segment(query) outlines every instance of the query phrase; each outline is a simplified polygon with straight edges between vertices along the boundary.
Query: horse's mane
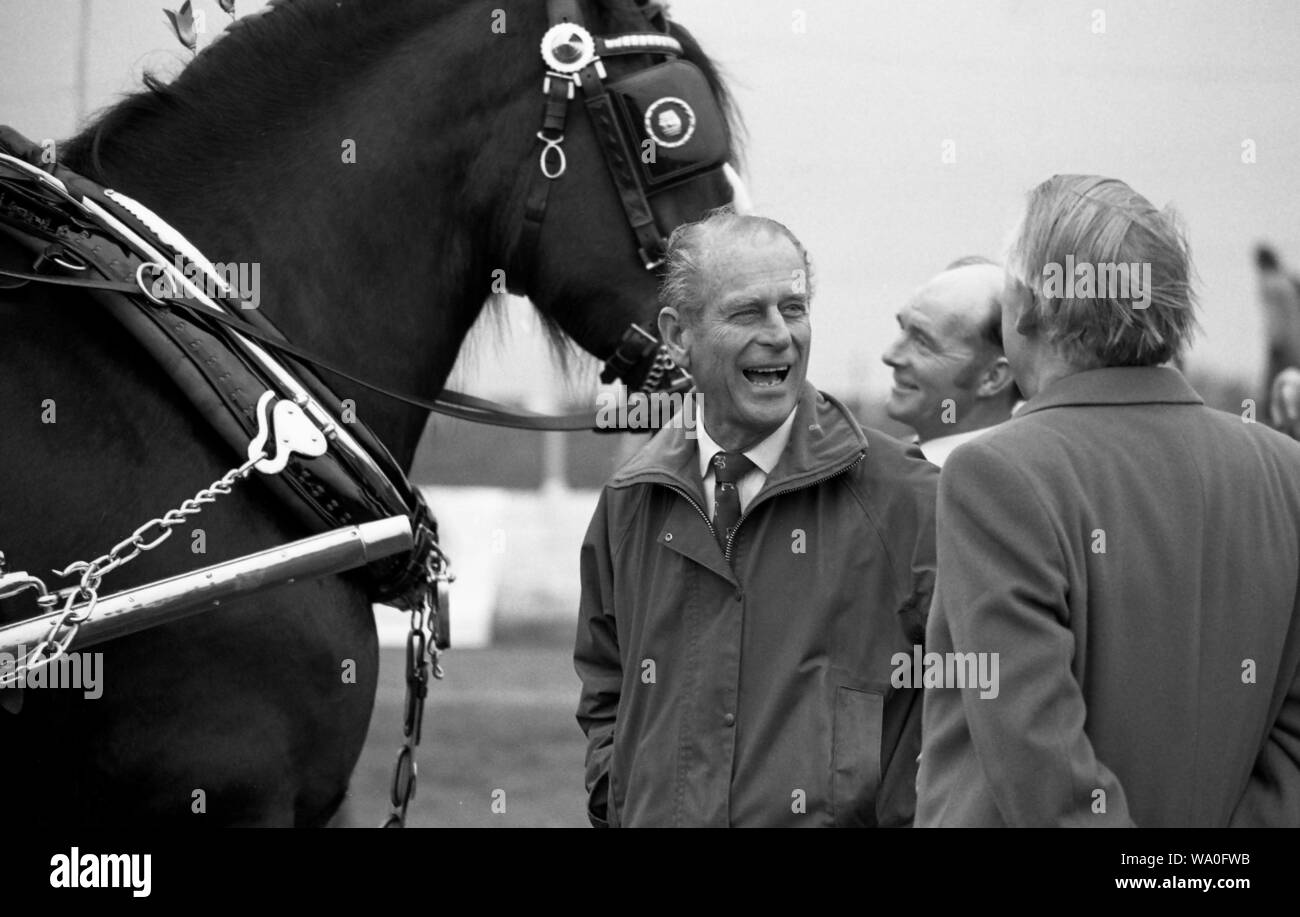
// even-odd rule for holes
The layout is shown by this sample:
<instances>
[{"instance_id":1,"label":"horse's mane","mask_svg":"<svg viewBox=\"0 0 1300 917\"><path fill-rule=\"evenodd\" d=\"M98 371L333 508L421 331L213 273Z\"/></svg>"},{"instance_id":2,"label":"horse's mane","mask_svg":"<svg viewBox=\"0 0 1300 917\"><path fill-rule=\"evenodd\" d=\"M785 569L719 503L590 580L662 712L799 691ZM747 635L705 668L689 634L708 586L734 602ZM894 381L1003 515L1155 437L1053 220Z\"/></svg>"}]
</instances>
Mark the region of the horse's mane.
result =
<instances>
[{"instance_id":1,"label":"horse's mane","mask_svg":"<svg viewBox=\"0 0 1300 917\"><path fill-rule=\"evenodd\" d=\"M126 159L139 159L150 151L131 134L132 129L168 116L183 116L168 125L184 137L185 115L211 123L241 124L251 110L263 113L282 111L294 121L302 120L302 99L287 97L279 88L302 83L307 74L316 96L327 97L334 83L356 79L358 63L362 68L377 61L425 18L454 9L454 0L387 0L376 3L339 3L335 0L274 0L263 10L234 21L171 81L149 70L142 77L143 88L126 96L97 115L82 131L66 143L63 159L92 179L102 180L101 150L112 143ZM350 61L353 70L330 65L340 60ZM311 41L309 54L302 46Z\"/></svg>"},{"instance_id":2,"label":"horse's mane","mask_svg":"<svg viewBox=\"0 0 1300 917\"><path fill-rule=\"evenodd\" d=\"M296 121L302 117L301 100L287 98L274 87L292 84L309 67L317 92L328 95L328 81L354 81L358 71L329 67L328 62L346 59L364 68L379 61L420 23L464 7L455 0L384 0L374 3L327 0L272 0L264 10L233 22L170 82L152 72L144 73L142 88L103 111L64 146L66 162L93 179L102 180L101 147L107 142L124 142L123 154L132 158L147 154L145 149L134 149L125 134L129 127L181 112L219 123L239 124L248 111L282 110ZM682 43L686 58L701 69L724 114L734 164L744 129L720 71L685 28L668 19L669 32ZM646 28L634 0L594 0L607 19L597 30ZM310 54L302 54L301 44L308 36L315 43Z\"/></svg>"}]
</instances>

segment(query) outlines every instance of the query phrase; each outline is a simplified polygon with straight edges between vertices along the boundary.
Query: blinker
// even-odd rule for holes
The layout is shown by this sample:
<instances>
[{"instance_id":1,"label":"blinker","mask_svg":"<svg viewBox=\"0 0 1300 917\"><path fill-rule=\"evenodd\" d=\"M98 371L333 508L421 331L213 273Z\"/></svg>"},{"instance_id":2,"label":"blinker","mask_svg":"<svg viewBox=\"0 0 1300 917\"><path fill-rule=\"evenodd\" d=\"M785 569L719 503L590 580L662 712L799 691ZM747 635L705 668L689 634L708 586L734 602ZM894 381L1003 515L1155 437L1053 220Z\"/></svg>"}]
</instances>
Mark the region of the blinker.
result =
<instances>
[{"instance_id":1,"label":"blinker","mask_svg":"<svg viewBox=\"0 0 1300 917\"><path fill-rule=\"evenodd\" d=\"M719 167L727 161L728 149L724 116L702 72L692 62L675 59L635 72L608 87L611 95L616 98L629 151L639 166L648 194L663 190L702 171Z\"/></svg>"}]
</instances>

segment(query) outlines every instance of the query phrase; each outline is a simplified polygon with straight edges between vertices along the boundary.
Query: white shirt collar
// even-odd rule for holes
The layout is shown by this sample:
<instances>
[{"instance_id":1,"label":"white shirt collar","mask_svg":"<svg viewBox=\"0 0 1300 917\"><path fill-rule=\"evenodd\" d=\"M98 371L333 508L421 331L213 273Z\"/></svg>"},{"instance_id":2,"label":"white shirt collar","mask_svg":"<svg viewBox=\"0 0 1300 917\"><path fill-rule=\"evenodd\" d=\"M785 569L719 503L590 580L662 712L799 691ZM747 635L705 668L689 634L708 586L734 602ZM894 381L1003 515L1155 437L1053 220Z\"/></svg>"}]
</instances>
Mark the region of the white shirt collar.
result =
<instances>
[{"instance_id":1,"label":"white shirt collar","mask_svg":"<svg viewBox=\"0 0 1300 917\"><path fill-rule=\"evenodd\" d=\"M917 443L926 459L941 469L952 450L999 425L995 424L989 427L984 427L971 431L943 436L922 442L918 436L913 438L913 442ZM1016 412L1027 402L1023 400L1018 400L1012 409L1010 416L1015 416Z\"/></svg>"},{"instance_id":2,"label":"white shirt collar","mask_svg":"<svg viewBox=\"0 0 1300 917\"><path fill-rule=\"evenodd\" d=\"M993 428L991 426L970 431L939 437L919 443L920 448L927 461L941 468L952 451L962 444L975 438Z\"/></svg>"},{"instance_id":3,"label":"white shirt collar","mask_svg":"<svg viewBox=\"0 0 1300 917\"><path fill-rule=\"evenodd\" d=\"M775 467L788 442L794 422L795 410L792 410L783 423L765 439L743 453L748 458L766 475L770 474ZM701 411L696 427L698 450L697 460L702 481L711 470L711 460L718 451L723 451L707 432L703 414Z\"/></svg>"}]
</instances>

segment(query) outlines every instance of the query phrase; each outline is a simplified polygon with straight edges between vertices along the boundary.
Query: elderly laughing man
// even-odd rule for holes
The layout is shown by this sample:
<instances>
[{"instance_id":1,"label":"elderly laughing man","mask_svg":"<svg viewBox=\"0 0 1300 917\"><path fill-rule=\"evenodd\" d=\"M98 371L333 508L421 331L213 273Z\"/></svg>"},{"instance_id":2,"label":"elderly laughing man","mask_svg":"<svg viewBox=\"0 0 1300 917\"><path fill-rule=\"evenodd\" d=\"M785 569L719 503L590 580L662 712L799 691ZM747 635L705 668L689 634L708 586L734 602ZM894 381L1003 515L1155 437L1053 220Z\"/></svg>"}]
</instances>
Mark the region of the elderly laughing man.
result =
<instances>
[{"instance_id":1,"label":"elderly laughing man","mask_svg":"<svg viewBox=\"0 0 1300 917\"><path fill-rule=\"evenodd\" d=\"M919 689L891 686L891 658L912 648L904 633L909 621L917 634L933 581L933 504L937 472L917 451L873 430L863 430L845 407L804 380L812 334L808 266L803 246L784 226L769 219L722 212L673 233L661 297L660 331L674 358L694 375L700 400L697 439L669 424L611 478L603 491L581 553L582 598L574 661L583 685L577 719L588 737L586 778L593 824L635 826L906 825L913 818L920 703Z\"/></svg>"}]
</instances>

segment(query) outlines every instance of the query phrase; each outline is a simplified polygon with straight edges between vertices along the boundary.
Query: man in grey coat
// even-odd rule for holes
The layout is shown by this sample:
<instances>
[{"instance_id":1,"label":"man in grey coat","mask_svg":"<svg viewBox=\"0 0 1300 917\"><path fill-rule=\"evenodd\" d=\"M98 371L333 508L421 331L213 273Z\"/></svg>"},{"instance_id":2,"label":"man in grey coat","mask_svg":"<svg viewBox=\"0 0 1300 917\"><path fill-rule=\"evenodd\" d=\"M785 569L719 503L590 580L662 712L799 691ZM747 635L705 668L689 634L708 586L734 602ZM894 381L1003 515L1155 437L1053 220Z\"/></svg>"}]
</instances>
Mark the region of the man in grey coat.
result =
<instances>
[{"instance_id":1,"label":"man in grey coat","mask_svg":"<svg viewBox=\"0 0 1300 917\"><path fill-rule=\"evenodd\" d=\"M1028 401L1013 419L953 452L944 470L938 501L938 581L927 629L927 652L938 658L996 658L999 683L992 692L946 684L926 688L917 820L920 826L1300 826L1300 638L1297 581L1300 570L1300 445L1246 417L1210 410L1170 362L1181 352L1195 326L1189 250L1175 221L1117 179L1055 175L1033 191L1013 249L1002 303L1006 354Z\"/></svg>"},{"instance_id":2,"label":"man in grey coat","mask_svg":"<svg viewBox=\"0 0 1300 917\"><path fill-rule=\"evenodd\" d=\"M574 661L583 685L577 718L588 738L586 780L592 824L633 826L906 825L913 819L920 720L920 685L894 686L892 657L912 651L933 582L933 502L937 472L916 450L873 430L863 430L845 407L804 380L811 338L808 263L802 247L786 228L771 220L722 212L672 234L661 300L660 332L675 359L695 376L699 405L696 430L669 423L605 486L581 552L582 595Z\"/></svg>"}]
</instances>

